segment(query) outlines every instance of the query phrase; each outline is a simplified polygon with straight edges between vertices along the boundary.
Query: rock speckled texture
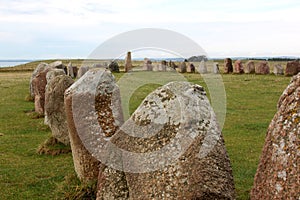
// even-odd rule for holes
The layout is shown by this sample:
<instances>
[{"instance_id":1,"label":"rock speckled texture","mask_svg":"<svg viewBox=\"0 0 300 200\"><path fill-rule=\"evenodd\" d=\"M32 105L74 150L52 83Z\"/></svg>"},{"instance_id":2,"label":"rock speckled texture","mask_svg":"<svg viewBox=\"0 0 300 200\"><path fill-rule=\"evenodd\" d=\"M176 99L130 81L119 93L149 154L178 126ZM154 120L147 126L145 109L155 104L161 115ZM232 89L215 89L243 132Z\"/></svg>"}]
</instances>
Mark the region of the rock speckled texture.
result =
<instances>
[{"instance_id":1,"label":"rock speckled texture","mask_svg":"<svg viewBox=\"0 0 300 200\"><path fill-rule=\"evenodd\" d=\"M255 177L254 186L251 192L251 200L272 199L289 199L293 200L300 199L300 148L299 150L300 142L300 73L293 77L289 85L285 90L280 98L277 106L278 110L270 124L268 129L262 154L258 168Z\"/></svg>"},{"instance_id":2,"label":"rock speckled texture","mask_svg":"<svg viewBox=\"0 0 300 200\"><path fill-rule=\"evenodd\" d=\"M244 72L244 68L242 63L241 60L236 60L234 64L234 73L241 74L245 73Z\"/></svg>"},{"instance_id":3,"label":"rock speckled texture","mask_svg":"<svg viewBox=\"0 0 300 200\"><path fill-rule=\"evenodd\" d=\"M67 123L65 111L64 100L64 93L66 89L72 85L74 81L73 82L72 78L66 75L60 75L55 77L49 82L47 84L45 95L45 116L46 124L48 124L52 132L53 137L55 138L62 143L66 144L67 146L69 143L69 136ZM50 73L48 72L47 76Z\"/></svg>"},{"instance_id":4,"label":"rock speckled texture","mask_svg":"<svg viewBox=\"0 0 300 200\"><path fill-rule=\"evenodd\" d=\"M285 73L286 76L291 76L295 75L300 72L300 64L299 60L294 60L296 61L289 61L286 66Z\"/></svg>"},{"instance_id":5,"label":"rock speckled texture","mask_svg":"<svg viewBox=\"0 0 300 200\"><path fill-rule=\"evenodd\" d=\"M264 74L262 75L268 74L270 73L270 69L269 65L267 61L261 61L256 65L255 72L257 74Z\"/></svg>"},{"instance_id":6,"label":"rock speckled texture","mask_svg":"<svg viewBox=\"0 0 300 200\"><path fill-rule=\"evenodd\" d=\"M114 78L109 70L97 69L91 69L68 89L65 93L65 104L67 116L69 132L75 170L79 178L83 181L96 180L99 173L100 161L93 156L95 148L94 148L93 143L104 145L109 138L123 122L122 110L120 108L120 97L118 88L114 82ZM117 95L116 99L113 94ZM101 155L101 151L97 153Z\"/></svg>"},{"instance_id":7,"label":"rock speckled texture","mask_svg":"<svg viewBox=\"0 0 300 200\"><path fill-rule=\"evenodd\" d=\"M122 199L216 199L235 199L233 178L230 163L225 147L223 138L217 124L215 115L209 103L204 90L201 86L188 83L189 82L172 82L159 88L147 96L131 117L109 141L117 146L119 150L116 154L121 155L113 157L122 162L123 168L125 172L126 179L120 188L124 188L128 187L128 197ZM124 180L122 175L118 180ZM113 180L108 182L113 184ZM105 194L105 189L101 191Z\"/></svg>"}]
</instances>

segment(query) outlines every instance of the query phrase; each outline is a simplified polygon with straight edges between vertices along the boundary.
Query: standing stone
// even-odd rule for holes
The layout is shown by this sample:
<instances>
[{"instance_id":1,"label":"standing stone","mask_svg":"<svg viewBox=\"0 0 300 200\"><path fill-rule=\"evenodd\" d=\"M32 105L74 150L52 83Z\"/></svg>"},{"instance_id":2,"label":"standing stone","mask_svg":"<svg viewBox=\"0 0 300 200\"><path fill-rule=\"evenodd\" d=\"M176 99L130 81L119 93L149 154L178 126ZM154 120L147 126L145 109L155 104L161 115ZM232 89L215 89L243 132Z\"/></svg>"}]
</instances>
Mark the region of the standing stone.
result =
<instances>
[{"instance_id":1,"label":"standing stone","mask_svg":"<svg viewBox=\"0 0 300 200\"><path fill-rule=\"evenodd\" d=\"M159 65L159 71L166 71L167 69L167 62L164 60L163 59Z\"/></svg>"},{"instance_id":2,"label":"standing stone","mask_svg":"<svg viewBox=\"0 0 300 200\"><path fill-rule=\"evenodd\" d=\"M181 62L183 63L180 63L179 67L177 69L178 72L181 73L186 73L187 71L187 67L186 62Z\"/></svg>"},{"instance_id":3,"label":"standing stone","mask_svg":"<svg viewBox=\"0 0 300 200\"><path fill-rule=\"evenodd\" d=\"M93 144L105 145L109 139L123 123L123 116L121 106L119 89L115 83L114 77L109 70L97 69L91 69L82 77L78 80L70 87L65 92L65 106L67 118L70 141L72 152L74 165L77 175L81 181L86 182L90 180L96 180L98 176L100 161L93 156L105 154L101 151L93 152L94 149Z\"/></svg>"},{"instance_id":4,"label":"standing stone","mask_svg":"<svg viewBox=\"0 0 300 200\"><path fill-rule=\"evenodd\" d=\"M132 70L132 63L131 56L131 52L127 52L127 54L125 60L125 72L128 72Z\"/></svg>"},{"instance_id":5,"label":"standing stone","mask_svg":"<svg viewBox=\"0 0 300 200\"><path fill-rule=\"evenodd\" d=\"M174 62L170 60L169 63L170 68L174 69L175 71L177 67L178 69L178 67Z\"/></svg>"},{"instance_id":6,"label":"standing stone","mask_svg":"<svg viewBox=\"0 0 300 200\"><path fill-rule=\"evenodd\" d=\"M123 165L129 190L129 199L223 199L235 199L234 185L230 161L225 148L223 137L217 123L215 115L203 88L201 86L185 82L172 82L159 88L147 96L131 117L111 139L111 142L119 148L127 152L132 152L132 154L123 155Z\"/></svg>"},{"instance_id":7,"label":"standing stone","mask_svg":"<svg viewBox=\"0 0 300 200\"><path fill-rule=\"evenodd\" d=\"M119 72L119 66L117 62L116 61L112 61L109 65L108 67L111 72Z\"/></svg>"},{"instance_id":8,"label":"standing stone","mask_svg":"<svg viewBox=\"0 0 300 200\"><path fill-rule=\"evenodd\" d=\"M47 123L49 126L52 132L52 136L58 140L60 142L66 145L70 144L69 143L69 136L66 118L64 102L64 93L66 89L72 85L74 81L73 80L70 76L64 75L60 75L55 77L47 83L47 85L45 95L45 121L47 118Z\"/></svg>"},{"instance_id":9,"label":"standing stone","mask_svg":"<svg viewBox=\"0 0 300 200\"><path fill-rule=\"evenodd\" d=\"M89 67L87 66L81 66L78 71L77 77L80 78L89 70Z\"/></svg>"},{"instance_id":10,"label":"standing stone","mask_svg":"<svg viewBox=\"0 0 300 200\"><path fill-rule=\"evenodd\" d=\"M189 63L187 66L187 72L190 73L195 73L195 67L193 63Z\"/></svg>"},{"instance_id":11,"label":"standing stone","mask_svg":"<svg viewBox=\"0 0 300 200\"><path fill-rule=\"evenodd\" d=\"M299 60L294 60L296 61L289 61L286 66L285 75L287 76L291 76L295 75L300 72L300 64Z\"/></svg>"},{"instance_id":12,"label":"standing stone","mask_svg":"<svg viewBox=\"0 0 300 200\"><path fill-rule=\"evenodd\" d=\"M233 68L232 61L230 58L225 58L224 61L224 73L229 74L227 73L232 73L233 72Z\"/></svg>"},{"instance_id":13,"label":"standing stone","mask_svg":"<svg viewBox=\"0 0 300 200\"><path fill-rule=\"evenodd\" d=\"M277 64L274 65L273 73L276 75L283 75L284 74L284 70L282 66L283 65Z\"/></svg>"},{"instance_id":14,"label":"standing stone","mask_svg":"<svg viewBox=\"0 0 300 200\"><path fill-rule=\"evenodd\" d=\"M198 72L202 74L204 74L208 73L207 67L205 62L206 61L202 60L199 65L199 67Z\"/></svg>"},{"instance_id":15,"label":"standing stone","mask_svg":"<svg viewBox=\"0 0 300 200\"><path fill-rule=\"evenodd\" d=\"M40 72L33 78L32 83L34 93L35 97L34 98L35 112L41 115L44 115L45 96L45 90L47 83L46 75L50 69L51 68L45 68L44 70Z\"/></svg>"},{"instance_id":16,"label":"standing stone","mask_svg":"<svg viewBox=\"0 0 300 200\"><path fill-rule=\"evenodd\" d=\"M243 64L242 64L241 60L236 60L234 64L234 73L241 74L245 73L244 72Z\"/></svg>"},{"instance_id":17,"label":"standing stone","mask_svg":"<svg viewBox=\"0 0 300 200\"><path fill-rule=\"evenodd\" d=\"M51 63L50 62L49 67L52 68L60 69L64 70L65 74L67 74L68 73L67 68L65 65L63 65L62 61L56 61Z\"/></svg>"},{"instance_id":18,"label":"standing stone","mask_svg":"<svg viewBox=\"0 0 300 200\"><path fill-rule=\"evenodd\" d=\"M75 77L72 64L70 61L67 66L67 71L69 72L66 74L72 78L76 78Z\"/></svg>"},{"instance_id":19,"label":"standing stone","mask_svg":"<svg viewBox=\"0 0 300 200\"><path fill-rule=\"evenodd\" d=\"M267 61L262 61L257 64L259 65L257 65L255 70L256 74L263 74L263 75L271 73L270 72L270 70L269 65Z\"/></svg>"},{"instance_id":20,"label":"standing stone","mask_svg":"<svg viewBox=\"0 0 300 200\"><path fill-rule=\"evenodd\" d=\"M47 73L46 76L47 85L46 86L47 88L48 83L57 76L62 75L66 75L64 71L65 70L53 68L50 68Z\"/></svg>"},{"instance_id":21,"label":"standing stone","mask_svg":"<svg viewBox=\"0 0 300 200\"><path fill-rule=\"evenodd\" d=\"M255 72L255 65L254 61L249 61L245 64L247 65L244 67L244 72L247 74L254 74Z\"/></svg>"},{"instance_id":22,"label":"standing stone","mask_svg":"<svg viewBox=\"0 0 300 200\"><path fill-rule=\"evenodd\" d=\"M47 68L49 68L48 64L43 62L39 63L35 70L33 72L31 76L30 83L30 94L31 98L34 98L35 96L34 91L33 80L39 73L43 71Z\"/></svg>"},{"instance_id":23,"label":"standing stone","mask_svg":"<svg viewBox=\"0 0 300 200\"><path fill-rule=\"evenodd\" d=\"M146 58L144 58L143 70L148 71L152 71L153 70L152 61L150 59Z\"/></svg>"},{"instance_id":24,"label":"standing stone","mask_svg":"<svg viewBox=\"0 0 300 200\"><path fill-rule=\"evenodd\" d=\"M290 83L281 96L277 105L277 112L269 125L265 141L265 143L258 168L254 180L254 186L251 192L251 200L272 199L294 199L292 200L300 199L300 175L299 171L300 157L300 148L299 150L300 139L300 73L292 78Z\"/></svg>"},{"instance_id":25,"label":"standing stone","mask_svg":"<svg viewBox=\"0 0 300 200\"><path fill-rule=\"evenodd\" d=\"M220 73L218 63L213 63L213 73L215 74L219 74Z\"/></svg>"}]
</instances>

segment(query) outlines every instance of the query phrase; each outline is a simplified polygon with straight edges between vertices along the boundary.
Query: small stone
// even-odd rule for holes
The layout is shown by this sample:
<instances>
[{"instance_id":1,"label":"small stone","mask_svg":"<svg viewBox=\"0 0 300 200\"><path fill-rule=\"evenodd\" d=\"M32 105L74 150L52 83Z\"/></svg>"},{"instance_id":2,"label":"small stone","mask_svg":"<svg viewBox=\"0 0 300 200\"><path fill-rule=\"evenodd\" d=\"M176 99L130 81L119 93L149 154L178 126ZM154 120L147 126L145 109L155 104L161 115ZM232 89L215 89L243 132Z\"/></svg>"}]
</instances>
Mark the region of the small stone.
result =
<instances>
[{"instance_id":1,"label":"small stone","mask_svg":"<svg viewBox=\"0 0 300 200\"><path fill-rule=\"evenodd\" d=\"M269 65L267 61L261 61L256 65L255 72L257 74L261 74L263 75L270 74L270 69Z\"/></svg>"},{"instance_id":2,"label":"small stone","mask_svg":"<svg viewBox=\"0 0 300 200\"><path fill-rule=\"evenodd\" d=\"M230 58L225 58L224 61L224 72L225 74L232 73L233 72L233 68L232 61Z\"/></svg>"},{"instance_id":3,"label":"small stone","mask_svg":"<svg viewBox=\"0 0 300 200\"><path fill-rule=\"evenodd\" d=\"M255 65L254 61L248 61L245 66L244 68L244 72L247 74L254 74L255 72Z\"/></svg>"},{"instance_id":4,"label":"small stone","mask_svg":"<svg viewBox=\"0 0 300 200\"><path fill-rule=\"evenodd\" d=\"M244 68L242 63L241 60L236 60L234 64L234 73L239 74L243 74L244 72Z\"/></svg>"}]
</instances>

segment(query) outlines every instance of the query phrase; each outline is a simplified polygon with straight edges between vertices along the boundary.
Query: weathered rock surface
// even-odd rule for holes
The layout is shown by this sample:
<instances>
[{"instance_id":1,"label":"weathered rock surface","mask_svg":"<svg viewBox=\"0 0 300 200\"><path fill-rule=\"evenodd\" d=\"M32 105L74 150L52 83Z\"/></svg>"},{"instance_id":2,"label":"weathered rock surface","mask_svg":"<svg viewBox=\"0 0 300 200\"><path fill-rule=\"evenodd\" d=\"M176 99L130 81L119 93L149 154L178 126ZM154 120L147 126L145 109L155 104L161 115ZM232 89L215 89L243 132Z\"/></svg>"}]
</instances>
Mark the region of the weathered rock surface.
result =
<instances>
[{"instance_id":1,"label":"weathered rock surface","mask_svg":"<svg viewBox=\"0 0 300 200\"><path fill-rule=\"evenodd\" d=\"M43 71L41 71L33 78L32 83L34 93L35 97L34 98L35 112L36 112L41 115L44 115L45 97L45 90L47 83L46 75L50 69L51 68L46 67Z\"/></svg>"},{"instance_id":2,"label":"weathered rock surface","mask_svg":"<svg viewBox=\"0 0 300 200\"><path fill-rule=\"evenodd\" d=\"M299 171L300 157L300 148L299 150L300 139L300 73L292 78L292 80L281 96L277 105L278 110L271 122L268 129L263 150L255 177L254 186L251 192L251 200L272 199L300 199L300 175Z\"/></svg>"},{"instance_id":3,"label":"weathered rock surface","mask_svg":"<svg viewBox=\"0 0 300 200\"><path fill-rule=\"evenodd\" d=\"M132 65L131 52L127 52L127 54L125 60L125 72L128 72L132 70Z\"/></svg>"},{"instance_id":4,"label":"weathered rock surface","mask_svg":"<svg viewBox=\"0 0 300 200\"><path fill-rule=\"evenodd\" d=\"M90 67L86 66L81 66L78 70L78 72L77 77L80 78L87 72L89 71Z\"/></svg>"},{"instance_id":5,"label":"weathered rock surface","mask_svg":"<svg viewBox=\"0 0 300 200\"><path fill-rule=\"evenodd\" d=\"M270 69L269 65L267 61L261 61L256 65L255 72L257 74L264 74L262 75L268 74L270 73Z\"/></svg>"},{"instance_id":6,"label":"weathered rock surface","mask_svg":"<svg viewBox=\"0 0 300 200\"><path fill-rule=\"evenodd\" d=\"M148 95L131 117L109 141L115 145L119 151L115 152L114 155L119 154L123 156L117 156L110 161L122 162L122 166L126 176L126 185L122 175L114 180L122 180L122 189L128 187L128 194L125 189L123 193L123 199L126 199L125 194L131 199L235 199L234 186L230 162L224 144L223 138L217 124L215 115L210 105L204 90L201 86L185 82L171 82ZM106 176L106 182L111 183L109 176ZM106 194L103 188L100 193ZM97 199L104 199L102 196Z\"/></svg>"},{"instance_id":7,"label":"weathered rock surface","mask_svg":"<svg viewBox=\"0 0 300 200\"><path fill-rule=\"evenodd\" d=\"M52 81L51 80L55 78L56 76L65 75L65 74L64 70L60 69L52 68L50 68L47 73L46 76L47 85L46 86L47 88L48 83Z\"/></svg>"},{"instance_id":8,"label":"weathered rock surface","mask_svg":"<svg viewBox=\"0 0 300 200\"><path fill-rule=\"evenodd\" d=\"M218 63L213 63L213 73L215 74L219 74L220 73Z\"/></svg>"},{"instance_id":9,"label":"weathered rock surface","mask_svg":"<svg viewBox=\"0 0 300 200\"><path fill-rule=\"evenodd\" d=\"M30 94L33 99L35 97L34 90L33 82L32 82L35 77L41 72L45 70L45 69L49 67L47 63L42 62L40 63L39 63L35 70L33 72L31 76L30 83Z\"/></svg>"},{"instance_id":10,"label":"weathered rock surface","mask_svg":"<svg viewBox=\"0 0 300 200\"><path fill-rule=\"evenodd\" d=\"M65 74L67 74L67 67L61 62L63 61L56 61L51 63L50 62L49 67L52 68L60 69L64 70Z\"/></svg>"},{"instance_id":11,"label":"weathered rock surface","mask_svg":"<svg viewBox=\"0 0 300 200\"><path fill-rule=\"evenodd\" d=\"M117 62L116 61L112 61L109 65L108 67L110 71L115 72L119 72L119 66Z\"/></svg>"},{"instance_id":12,"label":"weathered rock surface","mask_svg":"<svg viewBox=\"0 0 300 200\"><path fill-rule=\"evenodd\" d=\"M283 75L284 74L284 70L282 66L283 65L277 64L274 65L273 73L276 75Z\"/></svg>"},{"instance_id":13,"label":"weathered rock surface","mask_svg":"<svg viewBox=\"0 0 300 200\"><path fill-rule=\"evenodd\" d=\"M245 66L244 68L244 72L247 74L254 74L255 72L255 65L254 61L248 61Z\"/></svg>"},{"instance_id":14,"label":"weathered rock surface","mask_svg":"<svg viewBox=\"0 0 300 200\"><path fill-rule=\"evenodd\" d=\"M230 58L225 58L224 61L224 73L229 74L227 73L232 73L233 72L233 68L232 61Z\"/></svg>"},{"instance_id":15,"label":"weathered rock surface","mask_svg":"<svg viewBox=\"0 0 300 200\"><path fill-rule=\"evenodd\" d=\"M186 62L181 62L183 63L180 63L179 67L177 69L178 72L181 73L186 73L187 71L187 66Z\"/></svg>"},{"instance_id":16,"label":"weathered rock surface","mask_svg":"<svg viewBox=\"0 0 300 200\"><path fill-rule=\"evenodd\" d=\"M67 88L71 86L74 82L72 78L66 75L60 75L53 78L47 84L45 95L45 118L46 122L49 126L52 132L53 137L55 138L62 143L66 144L67 146L69 143L69 136L67 123L64 102L64 93Z\"/></svg>"},{"instance_id":17,"label":"weathered rock surface","mask_svg":"<svg viewBox=\"0 0 300 200\"><path fill-rule=\"evenodd\" d=\"M244 68L242 63L241 60L236 60L234 64L234 73L241 74L245 73L244 72Z\"/></svg>"},{"instance_id":18,"label":"weathered rock surface","mask_svg":"<svg viewBox=\"0 0 300 200\"><path fill-rule=\"evenodd\" d=\"M71 78L75 78L75 77L72 64L70 61L67 66L67 72L68 70L67 75L70 76Z\"/></svg>"},{"instance_id":19,"label":"weathered rock surface","mask_svg":"<svg viewBox=\"0 0 300 200\"><path fill-rule=\"evenodd\" d=\"M123 118L121 106L119 90L114 81L114 78L109 70L97 69L91 69L82 77L66 90L65 95L65 105L67 117L70 140L72 151L75 170L81 181L97 180L99 171L100 159L96 159L94 154L101 155L106 153L100 151L94 152L95 149L94 144L98 145L99 144L105 146L108 140L117 130L123 123Z\"/></svg>"},{"instance_id":20,"label":"weathered rock surface","mask_svg":"<svg viewBox=\"0 0 300 200\"><path fill-rule=\"evenodd\" d=\"M144 60L143 66L143 70L148 71L152 71L153 70L152 61L150 59L146 58Z\"/></svg>"},{"instance_id":21,"label":"weathered rock surface","mask_svg":"<svg viewBox=\"0 0 300 200\"><path fill-rule=\"evenodd\" d=\"M198 72L202 74L204 74L208 73L207 67L205 61L202 60L199 65Z\"/></svg>"},{"instance_id":22,"label":"weathered rock surface","mask_svg":"<svg viewBox=\"0 0 300 200\"><path fill-rule=\"evenodd\" d=\"M289 61L286 66L285 73L286 76L291 76L295 75L300 72L300 64L299 60L294 60L296 61Z\"/></svg>"}]
</instances>

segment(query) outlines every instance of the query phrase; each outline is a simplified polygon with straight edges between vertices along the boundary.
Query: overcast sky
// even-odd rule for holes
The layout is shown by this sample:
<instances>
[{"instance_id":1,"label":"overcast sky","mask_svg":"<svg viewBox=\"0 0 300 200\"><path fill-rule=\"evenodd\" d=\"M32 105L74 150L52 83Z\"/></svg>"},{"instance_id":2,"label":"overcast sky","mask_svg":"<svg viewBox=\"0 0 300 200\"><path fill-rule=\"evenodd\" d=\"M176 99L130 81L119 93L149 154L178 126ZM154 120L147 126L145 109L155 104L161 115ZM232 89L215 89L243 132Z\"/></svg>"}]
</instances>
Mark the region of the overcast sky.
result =
<instances>
[{"instance_id":1,"label":"overcast sky","mask_svg":"<svg viewBox=\"0 0 300 200\"><path fill-rule=\"evenodd\" d=\"M269 0L260 1L256 0L244 1L222 0L191 0L187 1L177 0L153 0L149 1L133 0L77 0L72 1L62 0L0 0L0 59L9 59L22 58L35 59L58 58L86 58L98 46L112 37L124 32L144 28L160 28L175 31L188 37L200 45L207 53L209 57L246 56L278 56L285 55L300 56L300 0L287 0L283 1Z\"/></svg>"}]
</instances>

